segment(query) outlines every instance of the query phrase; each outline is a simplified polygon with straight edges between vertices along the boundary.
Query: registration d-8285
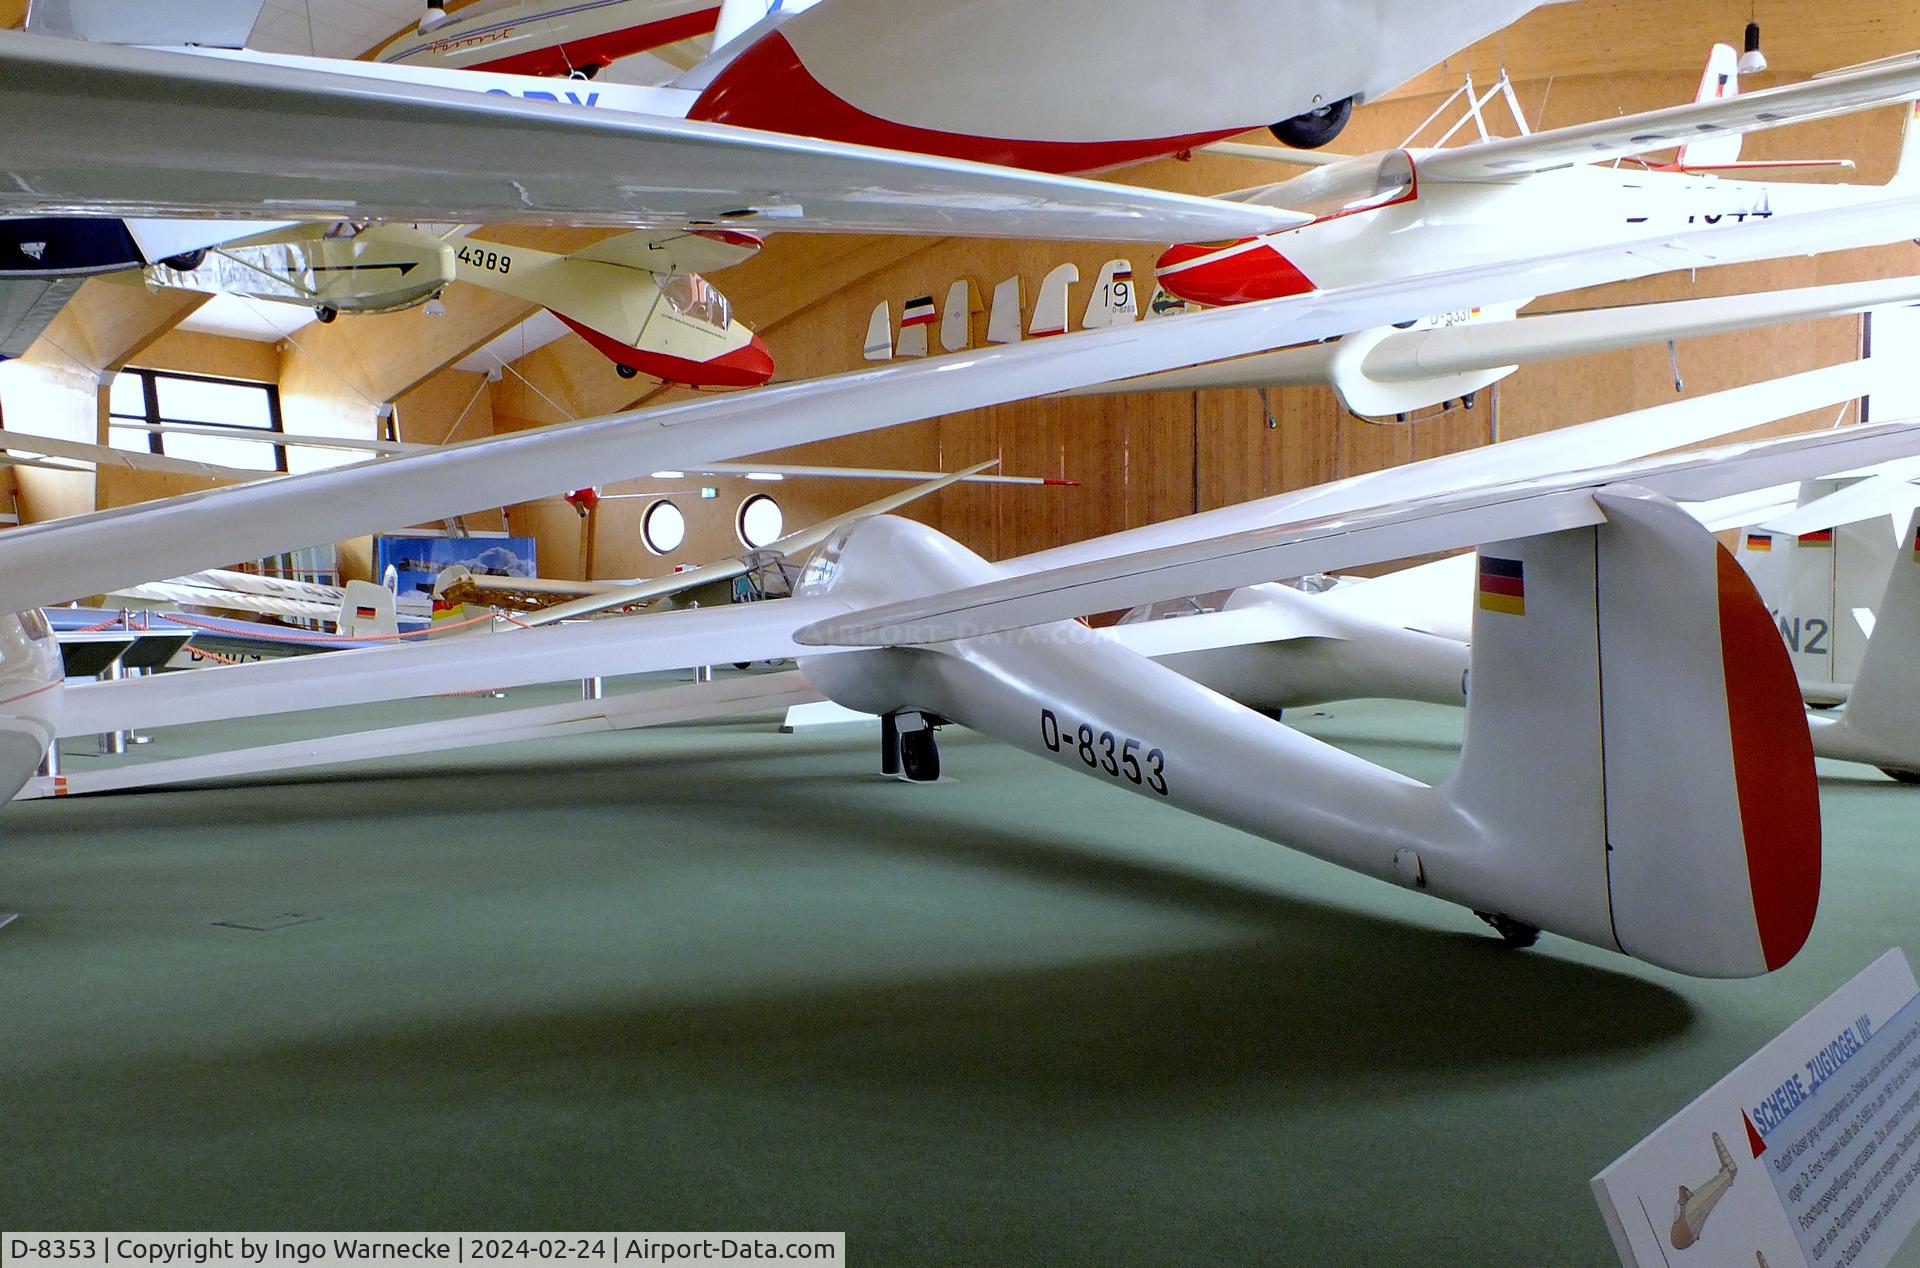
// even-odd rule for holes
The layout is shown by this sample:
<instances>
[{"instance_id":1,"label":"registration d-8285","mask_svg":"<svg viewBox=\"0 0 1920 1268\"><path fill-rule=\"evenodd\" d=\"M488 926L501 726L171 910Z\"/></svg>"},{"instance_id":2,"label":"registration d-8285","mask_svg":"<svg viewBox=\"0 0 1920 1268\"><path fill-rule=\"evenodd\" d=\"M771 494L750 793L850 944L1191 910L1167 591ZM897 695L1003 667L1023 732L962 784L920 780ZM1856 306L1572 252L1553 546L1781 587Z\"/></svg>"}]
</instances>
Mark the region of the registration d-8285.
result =
<instances>
[{"instance_id":1,"label":"registration d-8285","mask_svg":"<svg viewBox=\"0 0 1920 1268\"><path fill-rule=\"evenodd\" d=\"M1139 739L1118 735L1110 730L1097 730L1085 723L1062 722L1053 710L1044 708L1040 710L1041 738L1048 751L1055 753L1068 752L1078 757L1089 769L1148 789L1162 797L1169 794L1166 755L1160 747L1149 748Z\"/></svg>"}]
</instances>

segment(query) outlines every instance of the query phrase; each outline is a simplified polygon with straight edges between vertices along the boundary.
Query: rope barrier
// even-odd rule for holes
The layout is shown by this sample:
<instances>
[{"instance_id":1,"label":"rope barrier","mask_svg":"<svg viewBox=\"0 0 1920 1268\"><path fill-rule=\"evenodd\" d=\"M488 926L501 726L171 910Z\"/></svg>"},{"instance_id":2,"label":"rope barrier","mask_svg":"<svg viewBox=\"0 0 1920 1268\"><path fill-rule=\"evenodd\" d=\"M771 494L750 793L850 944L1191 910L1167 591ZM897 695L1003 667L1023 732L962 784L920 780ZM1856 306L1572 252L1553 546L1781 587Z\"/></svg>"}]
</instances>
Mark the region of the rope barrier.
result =
<instances>
[{"instance_id":1,"label":"rope barrier","mask_svg":"<svg viewBox=\"0 0 1920 1268\"><path fill-rule=\"evenodd\" d=\"M213 661L224 666L230 666L245 663L240 658L230 657L188 643L183 649L193 654Z\"/></svg>"}]
</instances>

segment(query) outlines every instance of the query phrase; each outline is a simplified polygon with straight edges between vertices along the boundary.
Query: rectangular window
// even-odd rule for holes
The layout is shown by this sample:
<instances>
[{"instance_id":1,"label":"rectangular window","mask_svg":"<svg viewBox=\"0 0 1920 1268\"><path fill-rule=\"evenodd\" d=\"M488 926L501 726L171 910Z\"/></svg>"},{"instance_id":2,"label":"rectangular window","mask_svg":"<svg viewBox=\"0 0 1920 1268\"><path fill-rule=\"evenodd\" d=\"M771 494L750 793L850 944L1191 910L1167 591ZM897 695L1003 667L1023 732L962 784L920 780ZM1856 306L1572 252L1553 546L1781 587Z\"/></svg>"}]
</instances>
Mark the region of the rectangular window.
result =
<instances>
[{"instance_id":1,"label":"rectangular window","mask_svg":"<svg viewBox=\"0 0 1920 1268\"><path fill-rule=\"evenodd\" d=\"M247 470L287 471L285 448L264 438L284 433L276 385L133 368L117 373L109 389L109 443L112 447Z\"/></svg>"}]
</instances>

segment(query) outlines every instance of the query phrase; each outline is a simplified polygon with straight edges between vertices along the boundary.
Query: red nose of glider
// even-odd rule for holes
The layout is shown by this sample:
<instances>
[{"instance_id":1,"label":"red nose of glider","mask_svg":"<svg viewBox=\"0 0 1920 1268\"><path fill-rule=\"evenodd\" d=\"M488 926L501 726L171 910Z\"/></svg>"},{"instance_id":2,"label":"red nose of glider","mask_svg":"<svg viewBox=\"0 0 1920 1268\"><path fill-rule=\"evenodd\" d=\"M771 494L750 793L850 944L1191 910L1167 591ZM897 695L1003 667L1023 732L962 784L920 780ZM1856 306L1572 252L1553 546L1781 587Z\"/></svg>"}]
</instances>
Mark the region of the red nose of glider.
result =
<instances>
[{"instance_id":1,"label":"red nose of glider","mask_svg":"<svg viewBox=\"0 0 1920 1268\"><path fill-rule=\"evenodd\" d=\"M1306 293L1316 289L1311 281L1264 238L1248 238L1229 243L1175 245L1162 254L1156 265L1159 285L1170 293L1188 301L1211 306L1238 304Z\"/></svg>"}]
</instances>

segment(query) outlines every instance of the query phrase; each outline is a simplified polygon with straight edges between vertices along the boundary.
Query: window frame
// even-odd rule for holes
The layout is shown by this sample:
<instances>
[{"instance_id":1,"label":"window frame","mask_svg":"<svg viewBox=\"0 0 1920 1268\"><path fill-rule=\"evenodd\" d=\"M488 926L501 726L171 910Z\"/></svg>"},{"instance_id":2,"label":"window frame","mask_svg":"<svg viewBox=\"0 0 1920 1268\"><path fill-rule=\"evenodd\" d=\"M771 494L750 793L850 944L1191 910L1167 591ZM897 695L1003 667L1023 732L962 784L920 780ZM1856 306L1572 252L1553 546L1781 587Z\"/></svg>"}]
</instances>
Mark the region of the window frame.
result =
<instances>
[{"instance_id":1,"label":"window frame","mask_svg":"<svg viewBox=\"0 0 1920 1268\"><path fill-rule=\"evenodd\" d=\"M643 548L657 557L665 558L685 545L689 527L686 515L671 498L661 497L650 501L642 512L640 535ZM653 514L662 507L670 508L680 519L680 539L670 547L662 548L655 545L650 528Z\"/></svg>"},{"instance_id":2,"label":"window frame","mask_svg":"<svg viewBox=\"0 0 1920 1268\"><path fill-rule=\"evenodd\" d=\"M172 370L128 366L117 373L136 376L141 383L144 417L114 412L110 398L108 408L109 433L116 419L142 425L148 441L148 453L167 457L164 441L168 433L153 429L168 423L216 429L242 437L274 436L282 438L286 436L278 386L274 383ZM165 417L160 411L158 381L163 378L202 382L226 386L258 389L265 394L268 410L268 426L262 427ZM288 447L283 443L258 440L273 452L273 466L257 468L263 474L286 474L288 470Z\"/></svg>"},{"instance_id":3,"label":"window frame","mask_svg":"<svg viewBox=\"0 0 1920 1268\"><path fill-rule=\"evenodd\" d=\"M735 513L736 538L749 550L764 550L786 535L784 507L771 494L758 491L751 493L742 500ZM757 543L750 540L746 531L746 521L749 510L758 502L763 500L770 504L781 518L780 528L767 542Z\"/></svg>"}]
</instances>

